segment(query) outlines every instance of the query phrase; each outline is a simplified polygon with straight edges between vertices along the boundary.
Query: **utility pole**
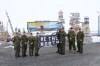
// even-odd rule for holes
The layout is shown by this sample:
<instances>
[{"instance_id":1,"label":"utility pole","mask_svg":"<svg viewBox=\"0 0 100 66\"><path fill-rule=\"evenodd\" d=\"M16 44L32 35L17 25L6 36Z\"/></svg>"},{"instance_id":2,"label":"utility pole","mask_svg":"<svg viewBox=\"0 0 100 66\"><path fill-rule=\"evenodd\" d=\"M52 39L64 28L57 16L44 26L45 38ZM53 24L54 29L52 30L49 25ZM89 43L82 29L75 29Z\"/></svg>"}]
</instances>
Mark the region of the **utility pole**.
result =
<instances>
[{"instance_id":1,"label":"utility pole","mask_svg":"<svg viewBox=\"0 0 100 66\"><path fill-rule=\"evenodd\" d=\"M98 16L98 35L100 35L100 12L98 11L97 10Z\"/></svg>"}]
</instances>

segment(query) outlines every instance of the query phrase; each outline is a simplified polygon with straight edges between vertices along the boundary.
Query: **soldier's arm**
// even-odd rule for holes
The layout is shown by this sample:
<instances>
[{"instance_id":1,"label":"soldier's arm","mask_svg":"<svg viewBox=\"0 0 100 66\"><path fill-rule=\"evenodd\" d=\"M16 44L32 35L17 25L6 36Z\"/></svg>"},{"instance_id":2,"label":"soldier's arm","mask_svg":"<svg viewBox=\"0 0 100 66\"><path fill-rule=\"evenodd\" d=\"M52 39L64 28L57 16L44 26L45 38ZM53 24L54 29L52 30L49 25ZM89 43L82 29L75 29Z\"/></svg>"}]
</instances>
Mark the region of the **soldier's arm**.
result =
<instances>
[{"instance_id":1,"label":"soldier's arm","mask_svg":"<svg viewBox=\"0 0 100 66\"><path fill-rule=\"evenodd\" d=\"M19 41L21 42L21 37L19 37Z\"/></svg>"},{"instance_id":2,"label":"soldier's arm","mask_svg":"<svg viewBox=\"0 0 100 66\"><path fill-rule=\"evenodd\" d=\"M67 37L69 40L69 33L68 31Z\"/></svg>"},{"instance_id":3,"label":"soldier's arm","mask_svg":"<svg viewBox=\"0 0 100 66\"><path fill-rule=\"evenodd\" d=\"M74 36L76 36L76 33L74 31Z\"/></svg>"},{"instance_id":4,"label":"soldier's arm","mask_svg":"<svg viewBox=\"0 0 100 66\"><path fill-rule=\"evenodd\" d=\"M68 33L67 35L67 32L65 36L67 37Z\"/></svg>"},{"instance_id":5,"label":"soldier's arm","mask_svg":"<svg viewBox=\"0 0 100 66\"><path fill-rule=\"evenodd\" d=\"M82 31L83 35L82 39L84 40L84 33Z\"/></svg>"},{"instance_id":6,"label":"soldier's arm","mask_svg":"<svg viewBox=\"0 0 100 66\"><path fill-rule=\"evenodd\" d=\"M76 39L78 39L78 32L76 35Z\"/></svg>"},{"instance_id":7,"label":"soldier's arm","mask_svg":"<svg viewBox=\"0 0 100 66\"><path fill-rule=\"evenodd\" d=\"M15 37L13 37L12 40L13 44L15 41Z\"/></svg>"},{"instance_id":8,"label":"soldier's arm","mask_svg":"<svg viewBox=\"0 0 100 66\"><path fill-rule=\"evenodd\" d=\"M28 37L26 35L26 42L28 42Z\"/></svg>"},{"instance_id":9,"label":"soldier's arm","mask_svg":"<svg viewBox=\"0 0 100 66\"><path fill-rule=\"evenodd\" d=\"M64 34L65 38L67 35L67 33L65 31Z\"/></svg>"},{"instance_id":10,"label":"soldier's arm","mask_svg":"<svg viewBox=\"0 0 100 66\"><path fill-rule=\"evenodd\" d=\"M20 41L22 41L22 35L20 38Z\"/></svg>"}]
</instances>

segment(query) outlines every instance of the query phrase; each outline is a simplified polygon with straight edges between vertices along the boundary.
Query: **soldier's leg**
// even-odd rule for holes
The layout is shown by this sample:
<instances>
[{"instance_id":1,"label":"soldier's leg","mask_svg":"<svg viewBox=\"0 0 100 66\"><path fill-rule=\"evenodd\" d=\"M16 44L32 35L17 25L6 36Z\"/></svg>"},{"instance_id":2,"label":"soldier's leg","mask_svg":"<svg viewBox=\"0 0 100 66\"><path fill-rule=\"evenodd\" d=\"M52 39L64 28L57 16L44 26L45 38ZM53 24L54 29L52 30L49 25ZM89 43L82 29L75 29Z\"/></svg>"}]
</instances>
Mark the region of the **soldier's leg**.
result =
<instances>
[{"instance_id":1,"label":"soldier's leg","mask_svg":"<svg viewBox=\"0 0 100 66\"><path fill-rule=\"evenodd\" d=\"M22 46L22 55L24 58L24 48Z\"/></svg>"},{"instance_id":2,"label":"soldier's leg","mask_svg":"<svg viewBox=\"0 0 100 66\"><path fill-rule=\"evenodd\" d=\"M33 56L33 52L34 48L32 44L30 47L30 55Z\"/></svg>"},{"instance_id":3,"label":"soldier's leg","mask_svg":"<svg viewBox=\"0 0 100 66\"><path fill-rule=\"evenodd\" d=\"M71 52L72 48L72 41L69 41L69 52Z\"/></svg>"},{"instance_id":4,"label":"soldier's leg","mask_svg":"<svg viewBox=\"0 0 100 66\"><path fill-rule=\"evenodd\" d=\"M25 45L25 48L24 53L26 57L27 46L28 45Z\"/></svg>"},{"instance_id":5,"label":"soldier's leg","mask_svg":"<svg viewBox=\"0 0 100 66\"><path fill-rule=\"evenodd\" d=\"M36 44L35 49L35 56L39 56L38 52L39 50L39 48Z\"/></svg>"},{"instance_id":6,"label":"soldier's leg","mask_svg":"<svg viewBox=\"0 0 100 66\"><path fill-rule=\"evenodd\" d=\"M31 46L29 44L29 54L31 57Z\"/></svg>"},{"instance_id":7,"label":"soldier's leg","mask_svg":"<svg viewBox=\"0 0 100 66\"><path fill-rule=\"evenodd\" d=\"M75 54L76 52L76 50L75 41L73 41L73 48Z\"/></svg>"},{"instance_id":8,"label":"soldier's leg","mask_svg":"<svg viewBox=\"0 0 100 66\"><path fill-rule=\"evenodd\" d=\"M79 46L80 48L79 43L79 41L77 41L77 47L78 51L76 52L79 52L80 51Z\"/></svg>"},{"instance_id":9,"label":"soldier's leg","mask_svg":"<svg viewBox=\"0 0 100 66\"><path fill-rule=\"evenodd\" d=\"M62 43L62 55L66 54L65 53L65 40L63 40Z\"/></svg>"},{"instance_id":10,"label":"soldier's leg","mask_svg":"<svg viewBox=\"0 0 100 66\"><path fill-rule=\"evenodd\" d=\"M59 43L58 48L59 53L61 50L61 43Z\"/></svg>"},{"instance_id":11,"label":"soldier's leg","mask_svg":"<svg viewBox=\"0 0 100 66\"><path fill-rule=\"evenodd\" d=\"M58 54L60 50L59 43L57 45L57 52Z\"/></svg>"},{"instance_id":12,"label":"soldier's leg","mask_svg":"<svg viewBox=\"0 0 100 66\"><path fill-rule=\"evenodd\" d=\"M81 40L80 45L80 53L83 53L83 42Z\"/></svg>"},{"instance_id":13,"label":"soldier's leg","mask_svg":"<svg viewBox=\"0 0 100 66\"><path fill-rule=\"evenodd\" d=\"M22 45L22 56L24 57L25 56L25 52L24 45Z\"/></svg>"},{"instance_id":14,"label":"soldier's leg","mask_svg":"<svg viewBox=\"0 0 100 66\"><path fill-rule=\"evenodd\" d=\"M73 41L73 50L76 50L75 41Z\"/></svg>"},{"instance_id":15,"label":"soldier's leg","mask_svg":"<svg viewBox=\"0 0 100 66\"><path fill-rule=\"evenodd\" d=\"M16 47L14 47L15 53L15 57L17 57L17 51Z\"/></svg>"},{"instance_id":16,"label":"soldier's leg","mask_svg":"<svg viewBox=\"0 0 100 66\"><path fill-rule=\"evenodd\" d=\"M18 57L20 57L20 45L18 48Z\"/></svg>"},{"instance_id":17,"label":"soldier's leg","mask_svg":"<svg viewBox=\"0 0 100 66\"><path fill-rule=\"evenodd\" d=\"M60 43L59 47L60 49L59 54L62 54L62 43Z\"/></svg>"},{"instance_id":18,"label":"soldier's leg","mask_svg":"<svg viewBox=\"0 0 100 66\"><path fill-rule=\"evenodd\" d=\"M65 44L63 44L62 47L62 55L65 55Z\"/></svg>"},{"instance_id":19,"label":"soldier's leg","mask_svg":"<svg viewBox=\"0 0 100 66\"><path fill-rule=\"evenodd\" d=\"M32 45L32 57L33 55L34 49L34 45Z\"/></svg>"}]
</instances>

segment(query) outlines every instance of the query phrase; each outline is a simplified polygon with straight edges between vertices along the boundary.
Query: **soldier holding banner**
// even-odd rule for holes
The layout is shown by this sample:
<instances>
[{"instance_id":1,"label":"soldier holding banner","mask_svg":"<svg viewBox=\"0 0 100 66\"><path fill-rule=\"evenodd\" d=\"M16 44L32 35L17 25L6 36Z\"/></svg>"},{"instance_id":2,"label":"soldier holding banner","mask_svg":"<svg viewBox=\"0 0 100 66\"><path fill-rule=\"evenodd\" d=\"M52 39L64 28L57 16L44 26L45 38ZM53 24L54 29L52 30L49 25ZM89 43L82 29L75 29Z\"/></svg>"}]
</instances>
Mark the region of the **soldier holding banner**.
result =
<instances>
[{"instance_id":1,"label":"soldier holding banner","mask_svg":"<svg viewBox=\"0 0 100 66\"><path fill-rule=\"evenodd\" d=\"M59 42L58 44L57 42L57 50L58 48L57 53L60 53L60 44L61 46L60 41L60 34L61 30L59 28L56 33L57 38Z\"/></svg>"},{"instance_id":2,"label":"soldier holding banner","mask_svg":"<svg viewBox=\"0 0 100 66\"><path fill-rule=\"evenodd\" d=\"M60 45L61 43L60 48L61 49L60 52L61 55L65 55L65 39L66 41L65 36L66 38L67 34L64 30L64 28L62 28L60 34Z\"/></svg>"}]
</instances>

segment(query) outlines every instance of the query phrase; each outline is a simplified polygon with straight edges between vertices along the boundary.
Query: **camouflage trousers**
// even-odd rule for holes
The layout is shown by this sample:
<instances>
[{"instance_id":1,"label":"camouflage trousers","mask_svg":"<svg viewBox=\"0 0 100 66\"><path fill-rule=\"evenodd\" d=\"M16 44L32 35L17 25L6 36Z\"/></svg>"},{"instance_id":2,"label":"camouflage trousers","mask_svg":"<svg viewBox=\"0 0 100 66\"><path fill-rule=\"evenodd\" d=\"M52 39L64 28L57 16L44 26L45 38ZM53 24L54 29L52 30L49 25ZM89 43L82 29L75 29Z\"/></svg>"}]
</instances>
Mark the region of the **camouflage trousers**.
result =
<instances>
[{"instance_id":1,"label":"camouflage trousers","mask_svg":"<svg viewBox=\"0 0 100 66\"><path fill-rule=\"evenodd\" d=\"M34 48L35 50L35 54L38 54L39 50L39 48L38 44L35 44Z\"/></svg>"},{"instance_id":2,"label":"camouflage trousers","mask_svg":"<svg viewBox=\"0 0 100 66\"><path fill-rule=\"evenodd\" d=\"M25 56L26 54L27 48L27 44L22 44L22 56Z\"/></svg>"},{"instance_id":3,"label":"camouflage trousers","mask_svg":"<svg viewBox=\"0 0 100 66\"><path fill-rule=\"evenodd\" d=\"M34 51L34 44L29 44L29 55L32 56Z\"/></svg>"},{"instance_id":4,"label":"camouflage trousers","mask_svg":"<svg viewBox=\"0 0 100 66\"><path fill-rule=\"evenodd\" d=\"M65 38L64 40L63 38L62 43L60 43L60 52L61 54L65 54Z\"/></svg>"},{"instance_id":5,"label":"camouflage trousers","mask_svg":"<svg viewBox=\"0 0 100 66\"><path fill-rule=\"evenodd\" d=\"M77 41L77 47L79 52L83 52L83 41Z\"/></svg>"},{"instance_id":6,"label":"camouflage trousers","mask_svg":"<svg viewBox=\"0 0 100 66\"><path fill-rule=\"evenodd\" d=\"M62 44L58 43L57 44L57 49L58 49L57 51L59 54L60 50L60 45Z\"/></svg>"},{"instance_id":7,"label":"camouflage trousers","mask_svg":"<svg viewBox=\"0 0 100 66\"><path fill-rule=\"evenodd\" d=\"M69 40L69 50L72 50L73 47L74 52L76 50L75 41L73 40Z\"/></svg>"},{"instance_id":8,"label":"camouflage trousers","mask_svg":"<svg viewBox=\"0 0 100 66\"><path fill-rule=\"evenodd\" d=\"M18 57L20 53L20 46L14 46L15 53L15 57Z\"/></svg>"}]
</instances>

